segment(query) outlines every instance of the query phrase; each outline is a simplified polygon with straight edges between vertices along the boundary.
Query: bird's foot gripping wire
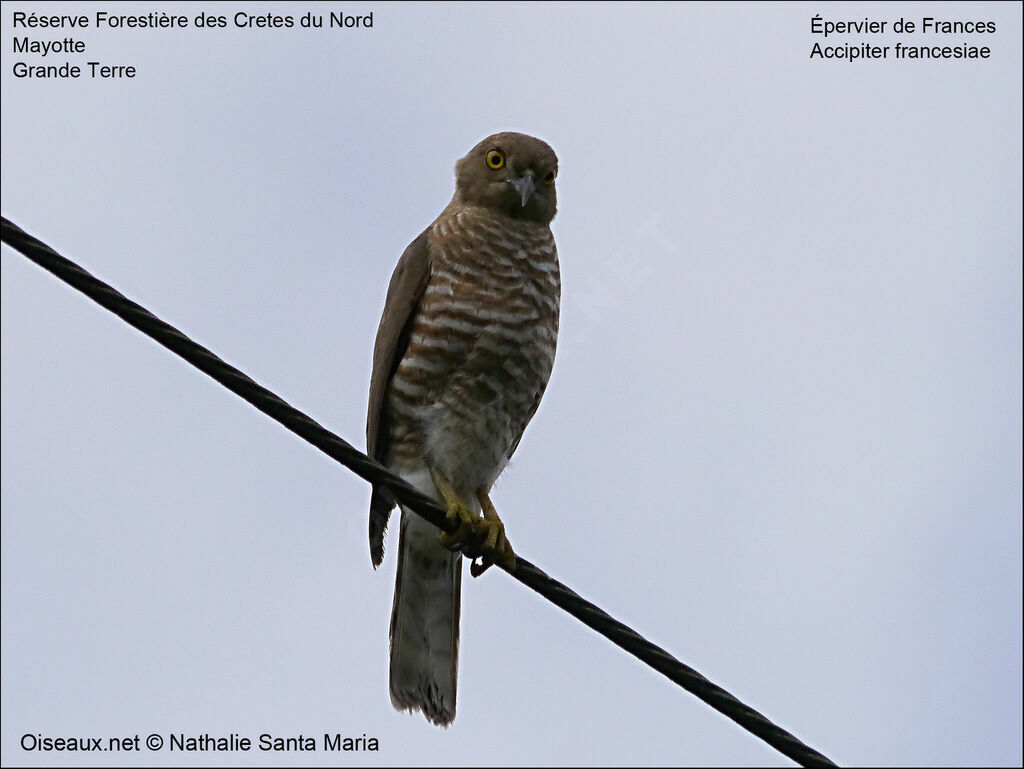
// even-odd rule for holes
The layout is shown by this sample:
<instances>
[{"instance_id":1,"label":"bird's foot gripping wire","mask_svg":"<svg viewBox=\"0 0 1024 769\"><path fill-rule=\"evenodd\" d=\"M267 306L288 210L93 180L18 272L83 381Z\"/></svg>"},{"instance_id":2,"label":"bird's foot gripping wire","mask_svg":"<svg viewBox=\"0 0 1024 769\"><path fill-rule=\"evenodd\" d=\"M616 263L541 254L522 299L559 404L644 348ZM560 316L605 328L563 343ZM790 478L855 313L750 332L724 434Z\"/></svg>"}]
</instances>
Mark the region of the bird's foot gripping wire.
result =
<instances>
[{"instance_id":1,"label":"bird's foot gripping wire","mask_svg":"<svg viewBox=\"0 0 1024 769\"><path fill-rule=\"evenodd\" d=\"M505 533L505 527L484 489L478 489L477 494L483 513L483 517L478 516L463 502L447 479L439 472L432 470L433 481L446 505L447 519L457 524L457 528L453 533L441 532L440 543L450 550L459 551L473 560L470 570L473 577L479 576L493 564L498 563L511 573L515 566L515 555ZM481 561L478 566L477 559Z\"/></svg>"},{"instance_id":2,"label":"bird's foot gripping wire","mask_svg":"<svg viewBox=\"0 0 1024 769\"><path fill-rule=\"evenodd\" d=\"M505 533L505 527L493 505L485 489L477 489L477 496L483 512L483 518L477 520L475 527L478 532L484 533L484 541L480 548L482 555L481 564L472 563L470 569L472 576L478 577L494 563L498 563L511 573L515 569L516 557Z\"/></svg>"}]
</instances>

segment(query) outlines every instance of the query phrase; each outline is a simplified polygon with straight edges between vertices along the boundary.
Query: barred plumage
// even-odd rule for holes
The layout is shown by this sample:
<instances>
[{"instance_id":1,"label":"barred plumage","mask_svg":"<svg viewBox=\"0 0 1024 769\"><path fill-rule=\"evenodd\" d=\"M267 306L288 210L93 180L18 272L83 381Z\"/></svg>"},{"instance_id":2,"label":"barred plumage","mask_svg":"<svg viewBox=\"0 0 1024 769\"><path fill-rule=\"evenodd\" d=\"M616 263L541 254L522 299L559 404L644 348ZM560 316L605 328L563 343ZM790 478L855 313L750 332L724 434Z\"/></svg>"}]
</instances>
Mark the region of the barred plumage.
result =
<instances>
[{"instance_id":1,"label":"barred plumage","mask_svg":"<svg viewBox=\"0 0 1024 769\"><path fill-rule=\"evenodd\" d=\"M391 420L390 452L385 462L403 468L419 462L424 455L434 459L438 467L467 498L477 487L489 488L505 466L511 449L531 418L551 372L557 335L560 284L556 251L549 227L507 219L480 207L448 211L427 231L431 273L410 330L410 342L394 375L386 407L420 427L412 431L406 420Z\"/></svg>"},{"instance_id":2,"label":"barred plumage","mask_svg":"<svg viewBox=\"0 0 1024 769\"><path fill-rule=\"evenodd\" d=\"M546 143L520 134L505 133L486 138L456 165L457 187L452 202L405 252L393 276L375 348L367 429L368 452L429 495L478 514L495 479L502 472L539 404L552 370L558 330L560 282L557 252L549 225L556 209L554 181L558 161ZM422 710L429 720L446 726L455 716L461 569L461 556L440 545L436 529L403 510L400 533L399 562L391 629L391 696L396 708ZM371 500L370 531L371 555L376 566L383 557L383 534L393 501L383 489L375 489Z\"/></svg>"}]
</instances>

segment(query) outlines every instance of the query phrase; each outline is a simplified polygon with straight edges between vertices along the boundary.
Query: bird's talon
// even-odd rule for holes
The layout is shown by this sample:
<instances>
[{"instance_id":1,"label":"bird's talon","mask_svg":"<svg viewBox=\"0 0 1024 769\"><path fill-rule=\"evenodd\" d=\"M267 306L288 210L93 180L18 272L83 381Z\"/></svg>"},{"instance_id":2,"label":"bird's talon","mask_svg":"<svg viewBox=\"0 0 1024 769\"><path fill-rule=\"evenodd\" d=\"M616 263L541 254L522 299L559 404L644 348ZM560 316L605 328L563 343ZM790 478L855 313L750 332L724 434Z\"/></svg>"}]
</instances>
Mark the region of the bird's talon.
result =
<instances>
[{"instance_id":1,"label":"bird's talon","mask_svg":"<svg viewBox=\"0 0 1024 769\"><path fill-rule=\"evenodd\" d=\"M508 541L503 523L495 517L486 517L475 521L473 525L474 533L479 539L480 544L478 548L473 554L479 556L481 564L471 564L471 574L475 577L479 576L492 565L498 564L510 572L514 569L515 561L515 555Z\"/></svg>"},{"instance_id":2,"label":"bird's talon","mask_svg":"<svg viewBox=\"0 0 1024 769\"><path fill-rule=\"evenodd\" d=\"M456 525L454 532L442 532L440 539L441 545L451 551L458 552L471 559L471 574L475 577L480 576L492 565L496 563L511 572L515 565L515 555L506 535L504 525L484 491L480 490L477 495L482 507L482 517L474 512L458 498L455 492L443 476L435 475L435 482L441 495L446 501L446 519Z\"/></svg>"},{"instance_id":3,"label":"bird's talon","mask_svg":"<svg viewBox=\"0 0 1024 769\"><path fill-rule=\"evenodd\" d=\"M455 552L464 551L474 538L477 516L463 503L455 501L447 505L446 518L450 521L458 523L455 532L442 532L440 536L440 542L443 547Z\"/></svg>"}]
</instances>

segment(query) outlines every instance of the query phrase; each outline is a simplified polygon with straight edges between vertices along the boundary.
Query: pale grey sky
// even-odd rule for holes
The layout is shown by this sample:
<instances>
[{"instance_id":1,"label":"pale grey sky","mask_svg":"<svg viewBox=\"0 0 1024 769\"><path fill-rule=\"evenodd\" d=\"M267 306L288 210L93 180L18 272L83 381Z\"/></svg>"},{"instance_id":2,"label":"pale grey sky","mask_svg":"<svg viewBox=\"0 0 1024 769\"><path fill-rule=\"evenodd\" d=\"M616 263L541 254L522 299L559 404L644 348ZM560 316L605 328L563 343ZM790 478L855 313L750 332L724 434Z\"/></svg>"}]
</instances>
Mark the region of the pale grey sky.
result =
<instances>
[{"instance_id":1,"label":"pale grey sky","mask_svg":"<svg viewBox=\"0 0 1024 769\"><path fill-rule=\"evenodd\" d=\"M515 129L545 138L560 155L559 213L554 225L563 271L563 326L550 390L494 496L516 550L842 764L1020 765L1022 758L1021 6L1017 4L434 5L233 3L206 8L229 19L226 30L13 30L13 13L199 13L198 4L2 4L2 212L361 447L372 345L389 276L402 250L450 199L454 161L490 132ZM387 693L387 634L395 559L374 574L366 547L367 485L7 247L2 252L2 760L5 765L555 764L789 765L786 759L499 572L464 582L459 716L447 732L392 710ZM26 753L22 735L120 737L153 733L317 735L317 753ZM810 16L833 18L993 20L995 34L812 36ZM989 45L989 60L811 61L813 43ZM235 29L234 12L301 14L374 13L372 30ZM135 65L132 81L16 79L13 64L68 61ZM86 54L13 54L12 38L85 40ZM379 753L324 753L323 732L378 738Z\"/></svg>"}]
</instances>

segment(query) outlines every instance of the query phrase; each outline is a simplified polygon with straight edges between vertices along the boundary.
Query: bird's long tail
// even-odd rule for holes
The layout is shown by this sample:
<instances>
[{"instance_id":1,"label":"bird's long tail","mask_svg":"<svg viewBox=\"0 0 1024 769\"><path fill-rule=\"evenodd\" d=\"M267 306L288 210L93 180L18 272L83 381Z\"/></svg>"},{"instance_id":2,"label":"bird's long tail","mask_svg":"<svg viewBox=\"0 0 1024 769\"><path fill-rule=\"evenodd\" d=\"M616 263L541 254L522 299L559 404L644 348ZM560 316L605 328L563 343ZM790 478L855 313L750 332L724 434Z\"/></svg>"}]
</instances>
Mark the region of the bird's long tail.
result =
<instances>
[{"instance_id":1,"label":"bird's long tail","mask_svg":"<svg viewBox=\"0 0 1024 769\"><path fill-rule=\"evenodd\" d=\"M400 710L421 710L431 723L448 726L455 718L461 592L462 556L447 550L438 541L439 533L436 528L415 514L403 509L401 515L397 573L390 632L390 692L393 705Z\"/></svg>"}]
</instances>

